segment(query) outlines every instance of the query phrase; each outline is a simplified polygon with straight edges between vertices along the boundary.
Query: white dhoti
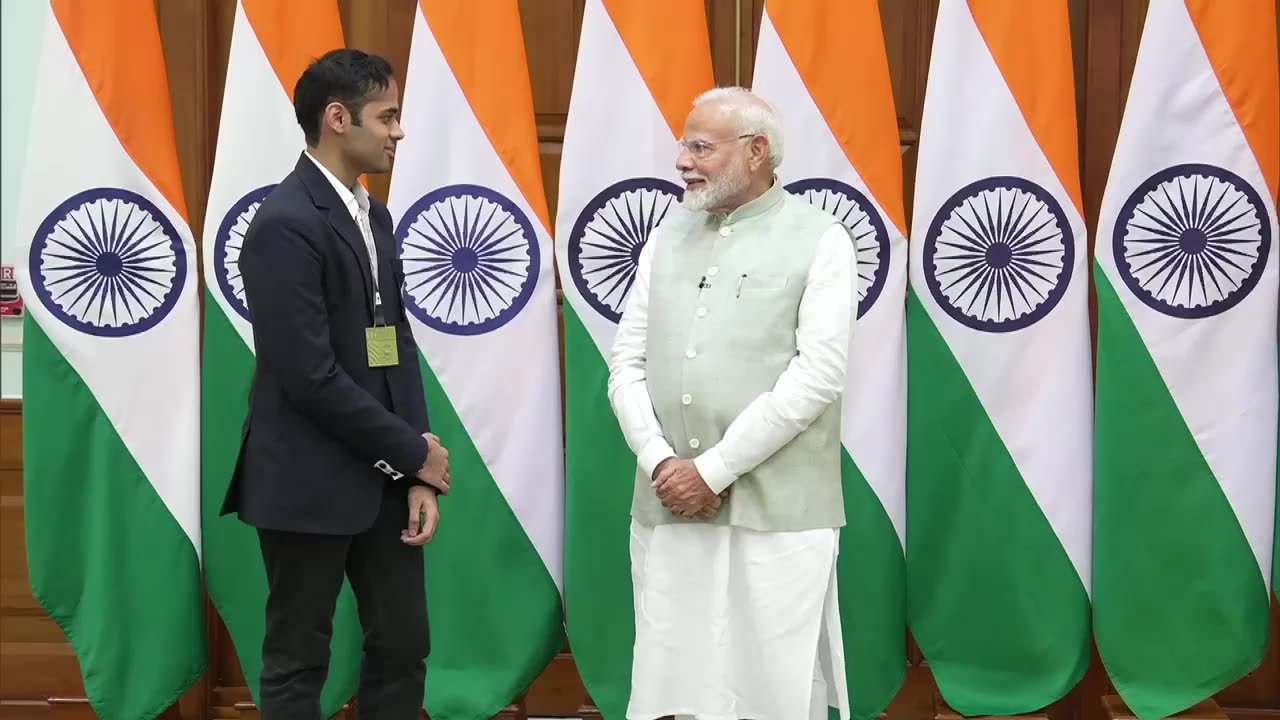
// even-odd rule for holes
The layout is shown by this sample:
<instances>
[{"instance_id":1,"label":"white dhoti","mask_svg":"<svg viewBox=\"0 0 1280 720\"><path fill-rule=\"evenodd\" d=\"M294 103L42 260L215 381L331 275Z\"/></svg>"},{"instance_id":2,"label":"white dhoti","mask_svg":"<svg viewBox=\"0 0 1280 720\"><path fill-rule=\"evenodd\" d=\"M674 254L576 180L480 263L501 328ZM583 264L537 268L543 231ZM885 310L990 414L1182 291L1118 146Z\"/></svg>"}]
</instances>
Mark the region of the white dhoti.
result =
<instances>
[{"instance_id":1,"label":"white dhoti","mask_svg":"<svg viewBox=\"0 0 1280 720\"><path fill-rule=\"evenodd\" d=\"M823 529L795 532L766 532L700 524L672 524L652 528L632 522L630 547L636 632L631 694L626 718L648 720L668 715L706 720L806 720L827 718L828 706L838 708L840 719L850 718L837 595L836 568L838 529Z\"/></svg>"}]
</instances>

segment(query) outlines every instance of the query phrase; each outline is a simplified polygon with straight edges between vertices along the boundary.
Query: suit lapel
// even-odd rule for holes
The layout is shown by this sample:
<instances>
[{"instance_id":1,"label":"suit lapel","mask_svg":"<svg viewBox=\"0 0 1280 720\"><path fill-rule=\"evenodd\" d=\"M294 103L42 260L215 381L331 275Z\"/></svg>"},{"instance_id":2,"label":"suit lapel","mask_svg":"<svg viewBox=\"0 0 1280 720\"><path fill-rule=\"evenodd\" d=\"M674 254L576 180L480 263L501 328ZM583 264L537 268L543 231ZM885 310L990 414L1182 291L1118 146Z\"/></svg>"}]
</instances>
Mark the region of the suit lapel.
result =
<instances>
[{"instance_id":1,"label":"suit lapel","mask_svg":"<svg viewBox=\"0 0 1280 720\"><path fill-rule=\"evenodd\" d=\"M330 224L356 256L365 288L365 293L369 308L373 307L374 287L370 267L370 258L363 237L356 222L345 207L337 197L337 193L330 188L335 197L335 207L330 207L328 219Z\"/></svg>"},{"instance_id":2,"label":"suit lapel","mask_svg":"<svg viewBox=\"0 0 1280 720\"><path fill-rule=\"evenodd\" d=\"M295 166L295 171L308 189L317 208L328 212L327 221L333 229L355 255L365 290L366 308L372 308L374 293L372 276L370 270L370 259L362 235L356 222L333 186L317 166L302 152Z\"/></svg>"}]
</instances>

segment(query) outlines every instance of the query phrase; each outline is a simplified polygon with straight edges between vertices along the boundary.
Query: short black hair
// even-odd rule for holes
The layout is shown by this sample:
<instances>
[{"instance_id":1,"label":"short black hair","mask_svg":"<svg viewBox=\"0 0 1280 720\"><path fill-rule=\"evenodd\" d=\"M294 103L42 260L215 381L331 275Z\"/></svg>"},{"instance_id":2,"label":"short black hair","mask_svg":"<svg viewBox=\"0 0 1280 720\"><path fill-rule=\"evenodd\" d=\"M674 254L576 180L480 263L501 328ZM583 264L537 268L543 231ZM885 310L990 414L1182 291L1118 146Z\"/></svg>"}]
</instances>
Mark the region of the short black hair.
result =
<instances>
[{"instance_id":1,"label":"short black hair","mask_svg":"<svg viewBox=\"0 0 1280 720\"><path fill-rule=\"evenodd\" d=\"M294 103L295 115L309 146L315 146L319 142L322 117L325 107L336 101L345 106L353 115L353 124L360 125L360 112L371 96L386 89L394 74L390 63L383 57L354 49L340 48L328 52L311 63L299 78L294 89Z\"/></svg>"}]
</instances>

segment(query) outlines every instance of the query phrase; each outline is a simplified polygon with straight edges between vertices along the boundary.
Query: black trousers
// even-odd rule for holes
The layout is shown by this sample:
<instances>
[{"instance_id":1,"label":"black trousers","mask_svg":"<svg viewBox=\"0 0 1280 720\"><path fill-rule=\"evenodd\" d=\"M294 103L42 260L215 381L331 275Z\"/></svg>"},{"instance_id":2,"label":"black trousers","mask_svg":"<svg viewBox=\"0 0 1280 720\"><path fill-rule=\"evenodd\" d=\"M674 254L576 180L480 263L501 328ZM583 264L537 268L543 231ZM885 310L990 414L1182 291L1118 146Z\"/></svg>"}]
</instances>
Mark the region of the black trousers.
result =
<instances>
[{"instance_id":1,"label":"black trousers","mask_svg":"<svg viewBox=\"0 0 1280 720\"><path fill-rule=\"evenodd\" d=\"M263 720L321 720L320 696L328 670L334 610L345 574L354 590L364 637L363 655L357 707L360 720L407 720L420 718L425 682L425 662L430 646L424 579L423 548L405 545L399 538L408 520L407 484L387 481L378 515L372 528L358 535L322 535L258 529L268 584L268 595L260 681L260 712Z\"/></svg>"}]
</instances>

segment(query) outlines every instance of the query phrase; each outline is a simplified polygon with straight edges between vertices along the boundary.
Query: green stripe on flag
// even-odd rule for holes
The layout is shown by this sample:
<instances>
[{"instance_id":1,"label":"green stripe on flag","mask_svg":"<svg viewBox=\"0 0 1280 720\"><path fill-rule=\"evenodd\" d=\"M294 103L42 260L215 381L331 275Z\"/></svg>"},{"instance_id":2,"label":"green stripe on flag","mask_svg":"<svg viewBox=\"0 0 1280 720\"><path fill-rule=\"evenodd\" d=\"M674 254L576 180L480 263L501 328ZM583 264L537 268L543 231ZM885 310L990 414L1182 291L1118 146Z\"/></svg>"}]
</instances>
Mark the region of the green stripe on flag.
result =
<instances>
[{"instance_id":1,"label":"green stripe on flag","mask_svg":"<svg viewBox=\"0 0 1280 720\"><path fill-rule=\"evenodd\" d=\"M570 304L564 304L566 399L566 543L566 604L570 642L577 667L594 702L606 718L624 718L630 692L631 665L635 633L629 551L630 510L635 476L635 457L627 445L607 398L608 368L590 334Z\"/></svg>"},{"instance_id":2,"label":"green stripe on flag","mask_svg":"<svg viewBox=\"0 0 1280 720\"><path fill-rule=\"evenodd\" d=\"M70 639L79 660L88 696L98 716L126 720L156 717L175 702L206 671L206 634L199 560L189 539L128 450L91 391L30 315L24 321L23 375L24 379L23 436L25 519L28 562L33 593Z\"/></svg>"},{"instance_id":3,"label":"green stripe on flag","mask_svg":"<svg viewBox=\"0 0 1280 720\"><path fill-rule=\"evenodd\" d=\"M1171 396L1152 357L1102 269L1095 272L1099 307L1095 521L1095 632L1101 657L1116 687L1138 717L1168 717L1220 691L1258 665L1267 646L1269 601L1257 561L1234 513Z\"/></svg>"},{"instance_id":4,"label":"green stripe on flag","mask_svg":"<svg viewBox=\"0 0 1280 720\"><path fill-rule=\"evenodd\" d=\"M961 714L1016 714L1036 710L1061 698L1082 678L1090 662L1089 607L1087 595L1065 551L1023 479L963 371L914 291L908 301L909 346L907 528L908 621L948 703Z\"/></svg>"},{"instance_id":5,"label":"green stripe on flag","mask_svg":"<svg viewBox=\"0 0 1280 720\"><path fill-rule=\"evenodd\" d=\"M433 720L491 718L529 687L564 644L562 605L558 588L533 544L504 497L437 377L420 355L431 428L450 451L451 474L457 479L447 496L440 497L441 523L434 539L426 548L427 588L431 638L425 705Z\"/></svg>"},{"instance_id":6,"label":"green stripe on flag","mask_svg":"<svg viewBox=\"0 0 1280 720\"><path fill-rule=\"evenodd\" d=\"M262 665L261 652L265 629L266 579L256 530L233 515L219 516L239 450L255 358L212 295L207 292L202 389L202 511L205 575L211 600L231 635L251 697L258 700ZM326 717L336 713L357 691L363 636L350 584L345 581L336 607L328 675L320 703Z\"/></svg>"},{"instance_id":7,"label":"green stripe on flag","mask_svg":"<svg viewBox=\"0 0 1280 720\"><path fill-rule=\"evenodd\" d=\"M840 530L840 547L837 573L847 684L853 720L870 720L885 710L905 681L907 665L906 641L905 557L895 529L880 500L846 450L842 450L842 475L847 525Z\"/></svg>"}]
</instances>

